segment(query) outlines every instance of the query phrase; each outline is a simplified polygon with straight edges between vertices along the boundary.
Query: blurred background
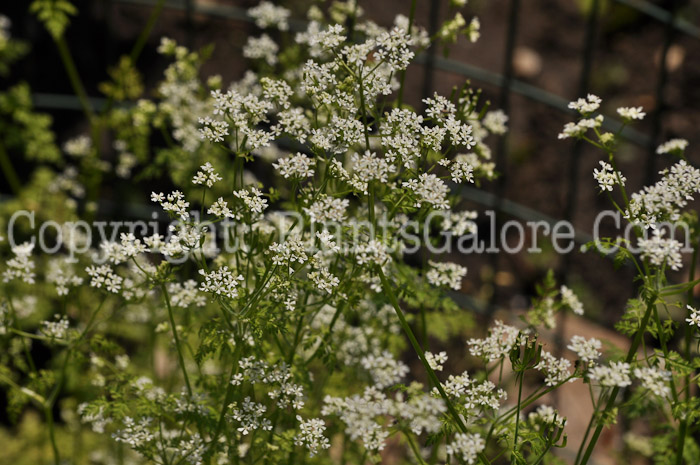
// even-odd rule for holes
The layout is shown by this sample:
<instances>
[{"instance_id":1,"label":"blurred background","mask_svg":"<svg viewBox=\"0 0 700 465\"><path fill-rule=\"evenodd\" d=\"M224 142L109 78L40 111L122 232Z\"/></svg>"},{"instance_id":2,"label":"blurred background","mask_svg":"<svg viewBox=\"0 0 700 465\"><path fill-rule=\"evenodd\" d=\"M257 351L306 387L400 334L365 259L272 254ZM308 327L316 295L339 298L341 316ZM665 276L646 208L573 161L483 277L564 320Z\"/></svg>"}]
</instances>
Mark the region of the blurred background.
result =
<instances>
[{"instance_id":1,"label":"blurred background","mask_svg":"<svg viewBox=\"0 0 700 465\"><path fill-rule=\"evenodd\" d=\"M569 316L551 336L551 344L560 348L574 333L603 339L622 346L609 329L618 321L627 300L635 294L633 269L615 269L610 259L579 251L579 246L590 240L596 213L609 206L608 199L598 194L592 172L603 154L583 145L556 139L563 125L574 118L566 103L590 92L602 97L607 130L618 128L615 110L618 106L644 106L646 119L623 132L625 142L620 151L619 167L628 179L628 190L635 191L657 179L655 174L673 161L655 154L656 147L669 138L682 137L690 141L689 159L699 161L695 149L700 142L700 0L471 0L460 10L467 20L476 15L481 23L481 38L473 45L463 37L445 53L442 48L432 48L421 54L408 72L406 102L421 110L421 98L435 92L447 95L467 80L483 90L483 98L509 115L509 134L491 145L500 178L479 188L465 187L461 192L465 209L497 211L499 224L508 220L553 222L559 219L571 220L576 229L577 248L567 256L555 253L547 236L536 239L543 252L451 257L470 269L458 300L484 323L497 317L507 321L529 306L536 285L549 269L579 294L587 310L584 318ZM168 62L155 52L161 36L168 36L193 49L215 44L211 57L203 67L203 75L220 74L225 84L241 78L248 66L240 51L248 36L260 33L244 12L258 1L166 0L75 0L79 12L65 35L91 103L97 110L107 104L99 85L108 79L107 69L128 53L151 17L156 19L136 65L144 77L145 94L151 94ZM33 15L27 13L29 1L3 2L0 12L10 18L12 36L27 41L32 51L14 66L9 76L0 77L2 89L23 81L29 83L36 109L51 115L59 144L89 130L51 37ZM154 184L139 188L115 176L104 178L101 203L143 207ZM403 0L359 1L366 17L386 27L398 13L408 16L410 2ZM418 0L416 22L432 33L454 13L447 1ZM589 415L577 399L588 394L574 390L554 400L573 424L587 421ZM276 1L292 11L291 34L304 28L306 12L315 1ZM491 234L489 217L479 215L479 234L486 238ZM21 178L31 172L20 155L11 153ZM110 161L110 146L100 151ZM11 192L3 179L0 192ZM687 279L687 265L677 278ZM610 432L608 445L620 436Z\"/></svg>"}]
</instances>

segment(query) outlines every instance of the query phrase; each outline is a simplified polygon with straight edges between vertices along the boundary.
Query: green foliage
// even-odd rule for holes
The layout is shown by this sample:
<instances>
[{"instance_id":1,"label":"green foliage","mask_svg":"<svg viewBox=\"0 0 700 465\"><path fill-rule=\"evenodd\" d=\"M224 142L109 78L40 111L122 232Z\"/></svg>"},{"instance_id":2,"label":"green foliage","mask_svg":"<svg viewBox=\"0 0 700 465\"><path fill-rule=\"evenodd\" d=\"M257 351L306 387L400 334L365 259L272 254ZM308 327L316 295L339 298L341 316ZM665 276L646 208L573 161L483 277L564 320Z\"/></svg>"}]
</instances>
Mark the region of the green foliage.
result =
<instances>
[{"instance_id":1,"label":"green foliage","mask_svg":"<svg viewBox=\"0 0 700 465\"><path fill-rule=\"evenodd\" d=\"M0 93L0 139L7 148L21 151L28 160L57 163L61 161L61 154L55 142L55 135L51 129L52 119L50 115L34 112L29 85L22 83L9 88L6 92Z\"/></svg>"},{"instance_id":2,"label":"green foliage","mask_svg":"<svg viewBox=\"0 0 700 465\"><path fill-rule=\"evenodd\" d=\"M29 7L29 11L36 16L44 25L54 39L58 39L62 37L70 22L70 16L75 16L78 12L77 8L67 0L34 0Z\"/></svg>"},{"instance_id":3,"label":"green foliage","mask_svg":"<svg viewBox=\"0 0 700 465\"><path fill-rule=\"evenodd\" d=\"M134 100L140 97L144 93L144 88L141 76L128 56L122 56L117 65L109 68L108 71L111 81L100 83L99 89L102 93L118 102L128 100Z\"/></svg>"}]
</instances>

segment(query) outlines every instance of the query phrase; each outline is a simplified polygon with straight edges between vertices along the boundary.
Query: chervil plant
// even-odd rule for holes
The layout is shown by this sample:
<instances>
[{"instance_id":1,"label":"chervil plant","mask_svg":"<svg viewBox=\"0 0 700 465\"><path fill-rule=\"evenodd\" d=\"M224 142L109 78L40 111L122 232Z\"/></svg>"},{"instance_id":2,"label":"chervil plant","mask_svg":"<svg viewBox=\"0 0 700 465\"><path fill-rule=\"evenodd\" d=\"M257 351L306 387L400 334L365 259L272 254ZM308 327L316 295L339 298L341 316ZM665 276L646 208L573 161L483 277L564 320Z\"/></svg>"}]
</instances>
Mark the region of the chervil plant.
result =
<instances>
[{"instance_id":1,"label":"chervil plant","mask_svg":"<svg viewBox=\"0 0 700 465\"><path fill-rule=\"evenodd\" d=\"M88 106L62 37L74 9L68 1L36 0L31 6L55 39L87 116L91 133L68 140L59 151L45 119L47 135L29 131L16 143L45 164L2 210L5 223L14 211L34 209L33 221L54 220L57 246L50 255L24 224L12 233L28 240L4 248L0 305L0 383L7 392L9 417L18 422L28 410L42 417L37 462L49 457L55 463L253 464L258 463L553 463L556 449L567 446L566 419L542 398L568 382L588 383L594 412L575 461L588 464L603 428L621 415L644 418L653 429L652 452L666 462L697 461L696 341L700 314L692 307L693 270L689 283L671 283L665 273L682 267L681 243L663 234L662 223L687 224L697 245L697 216L682 210L700 186L700 172L684 159L685 141L669 141L658 150L682 158L656 184L629 196L615 162L618 134L602 133L597 96L571 103L582 119L566 126L559 138L579 137L602 149L606 158L593 174L601 189L638 234L638 245L606 238L589 247L615 246L618 262L629 262L639 271L639 297L631 301L617 330L632 339L627 355L603 354L601 340L572 336L566 357L547 351L538 330L555 327L557 311L585 312L575 292L548 276L520 323L494 321L484 337L467 339L467 349L448 356L455 360L470 356L480 362L471 372L449 373L447 353L426 350L429 339L461 336L472 320L449 296L461 288L468 269L437 254L425 253L415 260L416 237L425 238L424 249L444 238L475 233L476 212L463 209L454 185L485 182L496 176L487 140L506 131L507 116L480 102L479 93L466 85L449 95L424 96L422 112L403 103L405 72L416 55L433 43L450 44L459 34L477 40L479 21L466 22L459 12L432 38L414 22L415 0L409 18L399 16L389 28L364 20L356 2L336 2L325 12L313 6L305 31L289 34L290 11L265 1L248 11L262 35L249 38L242 52L252 66L241 81L224 85L221 78L200 76L209 50L192 51L165 37L157 50L171 61L153 99L142 98L143 84L134 64L138 52L121 60L101 87L110 102L99 114ZM144 228L124 228L94 245L88 238L99 225L81 229L78 219L99 217L100 186L108 176L139 180L166 176L174 189L149 195L160 216ZM4 132L20 129L32 111L26 87L16 87L0 95ZM115 163L107 163L100 152L108 133ZM645 116L639 108L619 109L626 122ZM698 248L694 245L691 267L694 271ZM167 231L151 230L168 221ZM630 449L641 441L629 436Z\"/></svg>"}]
</instances>

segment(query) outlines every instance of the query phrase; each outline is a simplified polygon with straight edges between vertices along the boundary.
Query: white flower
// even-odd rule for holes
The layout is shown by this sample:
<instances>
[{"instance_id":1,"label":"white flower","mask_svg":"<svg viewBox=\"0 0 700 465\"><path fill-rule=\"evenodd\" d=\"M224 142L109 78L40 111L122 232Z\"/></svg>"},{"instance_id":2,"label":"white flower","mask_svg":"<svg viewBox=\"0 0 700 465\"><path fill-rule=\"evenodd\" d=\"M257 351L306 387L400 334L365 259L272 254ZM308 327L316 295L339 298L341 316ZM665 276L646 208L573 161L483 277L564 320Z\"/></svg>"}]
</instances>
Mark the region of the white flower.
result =
<instances>
[{"instance_id":1,"label":"white flower","mask_svg":"<svg viewBox=\"0 0 700 465\"><path fill-rule=\"evenodd\" d=\"M297 153L286 158L281 159L271 165L285 178L302 178L311 177L315 174L313 169L314 163L313 159L301 153Z\"/></svg>"},{"instance_id":2,"label":"white flower","mask_svg":"<svg viewBox=\"0 0 700 465\"><path fill-rule=\"evenodd\" d=\"M86 268L87 274L91 277L90 286L97 288L104 288L108 291L114 293L119 293L124 279L115 273L109 265L103 265L99 266L90 266Z\"/></svg>"},{"instance_id":3,"label":"white flower","mask_svg":"<svg viewBox=\"0 0 700 465\"><path fill-rule=\"evenodd\" d=\"M435 371L443 371L443 365L448 359L446 351L442 351L437 354L425 351L425 357L430 367Z\"/></svg>"},{"instance_id":4,"label":"white flower","mask_svg":"<svg viewBox=\"0 0 700 465\"><path fill-rule=\"evenodd\" d=\"M308 274L308 278L315 284L318 290L326 293L331 294L334 288L340 284L340 280L335 276L331 274L326 268L318 270L313 271Z\"/></svg>"},{"instance_id":5,"label":"white flower","mask_svg":"<svg viewBox=\"0 0 700 465\"><path fill-rule=\"evenodd\" d=\"M416 179L412 179L407 182L402 183L403 186L415 192L417 199L415 206L420 208L424 202L432 205L438 209L449 209L449 204L447 197L449 190L445 182L434 174L423 173Z\"/></svg>"},{"instance_id":6,"label":"white flower","mask_svg":"<svg viewBox=\"0 0 700 465\"><path fill-rule=\"evenodd\" d=\"M663 178L652 186L646 186L643 191L631 195L629 206L625 216L629 220L646 228L656 229L656 224L667 219L674 222L680 220L680 209L684 208L688 203L694 199L693 195L700 191L700 170L687 164L685 160L681 160L669 169L661 171Z\"/></svg>"},{"instance_id":7,"label":"white flower","mask_svg":"<svg viewBox=\"0 0 700 465\"><path fill-rule=\"evenodd\" d=\"M449 456L453 456L470 465L475 463L479 453L483 452L486 445L484 440L479 433L467 434L469 433L456 433L451 443L446 446L446 452Z\"/></svg>"},{"instance_id":8,"label":"white flower","mask_svg":"<svg viewBox=\"0 0 700 465\"><path fill-rule=\"evenodd\" d=\"M601 355L600 350L602 346L601 341L595 338L588 339L588 340L583 337L575 334L571 339L571 343L566 347L570 350L576 353L581 361L591 364L597 360Z\"/></svg>"},{"instance_id":9,"label":"white flower","mask_svg":"<svg viewBox=\"0 0 700 465\"><path fill-rule=\"evenodd\" d=\"M112 435L113 439L118 442L122 442L127 444L132 448L144 447L155 439L154 433L149 429L152 419L148 417L141 418L137 424L131 417L125 417L123 421L124 427Z\"/></svg>"},{"instance_id":10,"label":"white flower","mask_svg":"<svg viewBox=\"0 0 700 465\"><path fill-rule=\"evenodd\" d=\"M577 100L569 103L568 108L573 109L577 111L583 115L586 115L595 111L598 109L602 100L598 97L592 94L588 94L586 99L580 98Z\"/></svg>"},{"instance_id":11,"label":"white flower","mask_svg":"<svg viewBox=\"0 0 700 465\"><path fill-rule=\"evenodd\" d=\"M303 209L313 223L318 222L325 222L329 221L333 222L342 223L346 218L346 211L349 205L349 200L331 197L324 194L320 194L315 202L308 207L304 207Z\"/></svg>"},{"instance_id":12,"label":"white flower","mask_svg":"<svg viewBox=\"0 0 700 465\"><path fill-rule=\"evenodd\" d=\"M92 140L89 136L85 135L81 135L76 137L65 142L63 146L63 150L69 155L77 158L87 156L92 149Z\"/></svg>"},{"instance_id":13,"label":"white flower","mask_svg":"<svg viewBox=\"0 0 700 465\"><path fill-rule=\"evenodd\" d=\"M643 387L647 389L657 396L664 398L669 398L671 393L669 385L669 381L672 377L670 372L653 367L642 367L634 369L634 377L641 381Z\"/></svg>"},{"instance_id":14,"label":"white flower","mask_svg":"<svg viewBox=\"0 0 700 465\"><path fill-rule=\"evenodd\" d=\"M590 379L598 382L599 385L607 387L625 387L631 385L630 372L630 365L625 362L611 362L609 366L596 366L590 369L589 374Z\"/></svg>"},{"instance_id":15,"label":"white flower","mask_svg":"<svg viewBox=\"0 0 700 465\"><path fill-rule=\"evenodd\" d=\"M424 432L431 434L438 432L442 426L442 415L448 410L443 399L428 394L424 394L419 396L415 395L410 398L408 402L397 405L397 412L401 417L410 421L410 428L417 436Z\"/></svg>"},{"instance_id":16,"label":"white flower","mask_svg":"<svg viewBox=\"0 0 700 465\"><path fill-rule=\"evenodd\" d=\"M52 339L65 339L67 335L69 327L69 321L65 316L61 316L57 314L53 316L57 321L44 321L40 324L42 324L41 333L48 337Z\"/></svg>"},{"instance_id":17,"label":"white flower","mask_svg":"<svg viewBox=\"0 0 700 465\"><path fill-rule=\"evenodd\" d=\"M545 376L545 384L548 386L554 386L561 383L567 379L571 374L569 370L571 366L571 362L565 358L557 358L547 351L542 350L541 358L539 363L534 368L543 372ZM574 380L571 378L570 382Z\"/></svg>"},{"instance_id":18,"label":"white flower","mask_svg":"<svg viewBox=\"0 0 700 465\"><path fill-rule=\"evenodd\" d=\"M621 107L617 109L617 113L624 119L629 120L641 120L645 117L646 113L642 111L644 109L640 106L641 107Z\"/></svg>"},{"instance_id":19,"label":"white flower","mask_svg":"<svg viewBox=\"0 0 700 465\"><path fill-rule=\"evenodd\" d=\"M297 415L296 419L300 422L299 427L299 433L295 436L294 441L295 445L300 446L304 446L309 450L309 454L312 458L321 449L326 449L330 448L330 442L323 434L326 428L323 420L318 418L303 420L301 416Z\"/></svg>"},{"instance_id":20,"label":"white flower","mask_svg":"<svg viewBox=\"0 0 700 465\"><path fill-rule=\"evenodd\" d=\"M687 305L687 309L689 310L690 314L689 319L688 317L685 321L691 326L695 326L700 329L700 311L694 308L689 305Z\"/></svg>"},{"instance_id":21,"label":"white flower","mask_svg":"<svg viewBox=\"0 0 700 465\"><path fill-rule=\"evenodd\" d=\"M233 195L238 198L241 199L250 212L261 214L267 207L267 200L263 198L263 193L253 186L250 191L244 189L237 191L233 191Z\"/></svg>"},{"instance_id":22,"label":"white flower","mask_svg":"<svg viewBox=\"0 0 700 465\"><path fill-rule=\"evenodd\" d=\"M185 222L189 217L189 211L188 211L190 204L186 201L183 193L177 190L170 193L166 197L161 193L151 193L151 201L155 202L160 204L164 211L172 213L180 217Z\"/></svg>"},{"instance_id":23,"label":"white flower","mask_svg":"<svg viewBox=\"0 0 700 465\"><path fill-rule=\"evenodd\" d=\"M455 263L445 262L440 262L428 261L431 268L427 273L426 277L429 283L436 286L448 286L454 290L458 290L461 288L462 280L467 273L467 268Z\"/></svg>"},{"instance_id":24,"label":"white flower","mask_svg":"<svg viewBox=\"0 0 700 465\"><path fill-rule=\"evenodd\" d=\"M492 362L507 356L518 339L519 330L515 327L504 324L501 320L495 320L494 325L489 330L489 336L482 339L473 338L468 340L469 351L472 356L482 358L488 362Z\"/></svg>"},{"instance_id":25,"label":"white flower","mask_svg":"<svg viewBox=\"0 0 700 465\"><path fill-rule=\"evenodd\" d=\"M364 369L369 371L376 387L380 389L392 386L400 382L403 378L409 372L409 368L403 362L396 360L390 352L386 351L379 355L368 355L362 358L361 363Z\"/></svg>"},{"instance_id":26,"label":"white flower","mask_svg":"<svg viewBox=\"0 0 700 465\"><path fill-rule=\"evenodd\" d=\"M584 315L584 310L583 305L579 299L571 289L564 285L562 285L560 289L562 302L565 306L569 307L576 315Z\"/></svg>"},{"instance_id":27,"label":"white flower","mask_svg":"<svg viewBox=\"0 0 700 465\"><path fill-rule=\"evenodd\" d=\"M205 184L207 187L211 188L215 182L222 180L221 176L216 172L210 162L206 162L196 174L193 178L192 182L197 185Z\"/></svg>"},{"instance_id":28,"label":"white flower","mask_svg":"<svg viewBox=\"0 0 700 465\"><path fill-rule=\"evenodd\" d=\"M487 129L494 134L501 135L507 133L507 128L508 116L501 110L496 110L487 112L482 121L483 126Z\"/></svg>"},{"instance_id":29,"label":"white flower","mask_svg":"<svg viewBox=\"0 0 700 465\"><path fill-rule=\"evenodd\" d=\"M616 172L611 165L601 160L600 162L601 168L600 170L594 168L593 177L598 181L601 191L612 191L614 185L618 184L623 187L625 186L626 178L618 171Z\"/></svg>"},{"instance_id":30,"label":"white flower","mask_svg":"<svg viewBox=\"0 0 700 465\"><path fill-rule=\"evenodd\" d=\"M31 254L34 247L33 243L26 242L12 248L13 257L6 262L7 269L2 273L3 282L9 282L15 279L19 279L29 284L34 284L35 280L35 271L34 273L35 263L31 258Z\"/></svg>"},{"instance_id":31,"label":"white flower","mask_svg":"<svg viewBox=\"0 0 700 465\"><path fill-rule=\"evenodd\" d=\"M266 34L262 34L259 38L253 37L249 37L243 48L243 56L247 58L264 60L268 65L272 66L276 64L278 60L277 55L278 55L279 47L270 36Z\"/></svg>"},{"instance_id":32,"label":"white flower","mask_svg":"<svg viewBox=\"0 0 700 465\"><path fill-rule=\"evenodd\" d=\"M650 239L638 239L638 247L642 250L641 257L648 260L652 265L659 266L667 265L673 270L677 270L681 268L682 264L681 250L682 244L678 241L672 238L663 238L664 231L656 229Z\"/></svg>"},{"instance_id":33,"label":"white flower","mask_svg":"<svg viewBox=\"0 0 700 465\"><path fill-rule=\"evenodd\" d=\"M561 416L553 407L546 405L540 405L535 412L531 412L528 416L528 421L535 424L534 426L536 430L540 429L539 423L551 426L555 426L559 428L563 428L567 422L566 418Z\"/></svg>"},{"instance_id":34,"label":"white flower","mask_svg":"<svg viewBox=\"0 0 700 465\"><path fill-rule=\"evenodd\" d=\"M221 197L219 197L216 202L215 201L207 211L208 214L211 214L221 218L234 218L235 216L228 206L227 202Z\"/></svg>"},{"instance_id":35,"label":"white flower","mask_svg":"<svg viewBox=\"0 0 700 465\"><path fill-rule=\"evenodd\" d=\"M225 121L214 120L208 116L204 118L199 118L198 123L203 126L199 130L200 136L202 139L206 139L212 142L222 142L229 133L229 124Z\"/></svg>"},{"instance_id":36,"label":"white flower","mask_svg":"<svg viewBox=\"0 0 700 465\"><path fill-rule=\"evenodd\" d=\"M414 52L409 48L410 42L410 37L404 29L396 27L389 31L384 33L379 36L376 41L378 46L376 53L376 57L378 61L384 61L389 64L393 71L401 71L406 69L414 56Z\"/></svg>"},{"instance_id":37,"label":"white flower","mask_svg":"<svg viewBox=\"0 0 700 465\"><path fill-rule=\"evenodd\" d=\"M201 291L225 296L231 299L237 298L239 294L239 285L245 278L241 275L235 276L231 270L226 265L217 270L206 272L200 268L199 273L204 277L205 281L199 285Z\"/></svg>"},{"instance_id":38,"label":"white flower","mask_svg":"<svg viewBox=\"0 0 700 465\"><path fill-rule=\"evenodd\" d=\"M688 141L684 139L680 138L674 138L658 146L656 153L659 154L676 153L674 152L682 153L686 149L688 145Z\"/></svg>"},{"instance_id":39,"label":"white flower","mask_svg":"<svg viewBox=\"0 0 700 465\"><path fill-rule=\"evenodd\" d=\"M265 405L251 401L250 397L245 397L239 409L237 403L232 404L231 413L228 415L230 419L239 423L237 430L244 436L255 430L260 429L264 431L269 431L273 428L270 420L263 417L268 408Z\"/></svg>"},{"instance_id":40,"label":"white flower","mask_svg":"<svg viewBox=\"0 0 700 465\"><path fill-rule=\"evenodd\" d=\"M255 19L255 25L261 28L275 27L282 31L285 31L289 29L288 21L291 11L283 7L275 5L271 2L263 0L260 4L252 8L248 9L247 13L251 18Z\"/></svg>"},{"instance_id":41,"label":"white flower","mask_svg":"<svg viewBox=\"0 0 700 465\"><path fill-rule=\"evenodd\" d=\"M453 182L458 183L465 181L473 183L474 181L473 171L473 167L468 161L461 159L455 159L450 166L451 178Z\"/></svg>"}]
</instances>

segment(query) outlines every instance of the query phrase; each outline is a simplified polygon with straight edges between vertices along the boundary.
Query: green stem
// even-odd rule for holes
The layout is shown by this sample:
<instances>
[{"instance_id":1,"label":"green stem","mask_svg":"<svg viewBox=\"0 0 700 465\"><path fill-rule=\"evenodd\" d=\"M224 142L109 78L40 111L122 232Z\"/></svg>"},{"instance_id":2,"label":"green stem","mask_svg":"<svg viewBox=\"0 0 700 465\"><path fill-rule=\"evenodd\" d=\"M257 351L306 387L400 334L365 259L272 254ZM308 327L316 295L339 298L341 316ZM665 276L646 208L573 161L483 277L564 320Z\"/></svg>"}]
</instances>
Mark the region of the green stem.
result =
<instances>
[{"instance_id":1,"label":"green stem","mask_svg":"<svg viewBox=\"0 0 700 465\"><path fill-rule=\"evenodd\" d=\"M513 455L514 453L513 461L515 461L515 455L517 451L517 445L519 433L519 428L521 407L522 391L524 378L524 374L522 371L518 373L518 382L519 386L518 391L518 395L516 411L516 420L514 436L513 445Z\"/></svg>"},{"instance_id":2,"label":"green stem","mask_svg":"<svg viewBox=\"0 0 700 465\"><path fill-rule=\"evenodd\" d=\"M18 195L21 189L21 182L19 177L16 172L9 156L6 150L2 144L0 144L0 167L4 175L13 194Z\"/></svg>"},{"instance_id":3,"label":"green stem","mask_svg":"<svg viewBox=\"0 0 700 465\"><path fill-rule=\"evenodd\" d=\"M55 434L55 428L53 414L52 409L52 405L46 405L44 409L45 414L47 422L48 431L51 445L54 459L54 465L60 465L60 457L59 452L56 441Z\"/></svg>"},{"instance_id":4,"label":"green stem","mask_svg":"<svg viewBox=\"0 0 700 465\"><path fill-rule=\"evenodd\" d=\"M164 299L166 304L173 337L178 355L179 362L189 396L192 397L192 390L185 366L184 358L182 354L181 345L173 315L173 313L167 289L163 282L160 286L163 293Z\"/></svg>"},{"instance_id":5,"label":"green stem","mask_svg":"<svg viewBox=\"0 0 700 465\"><path fill-rule=\"evenodd\" d=\"M404 430L404 435L417 461L420 465L426 465L424 460L423 459L417 446L413 440L410 433L405 431Z\"/></svg>"},{"instance_id":6,"label":"green stem","mask_svg":"<svg viewBox=\"0 0 700 465\"><path fill-rule=\"evenodd\" d=\"M94 114L87 95L66 42L63 37L57 37L55 41L60 56L72 87L78 98L82 108L91 125L94 123Z\"/></svg>"}]
</instances>

